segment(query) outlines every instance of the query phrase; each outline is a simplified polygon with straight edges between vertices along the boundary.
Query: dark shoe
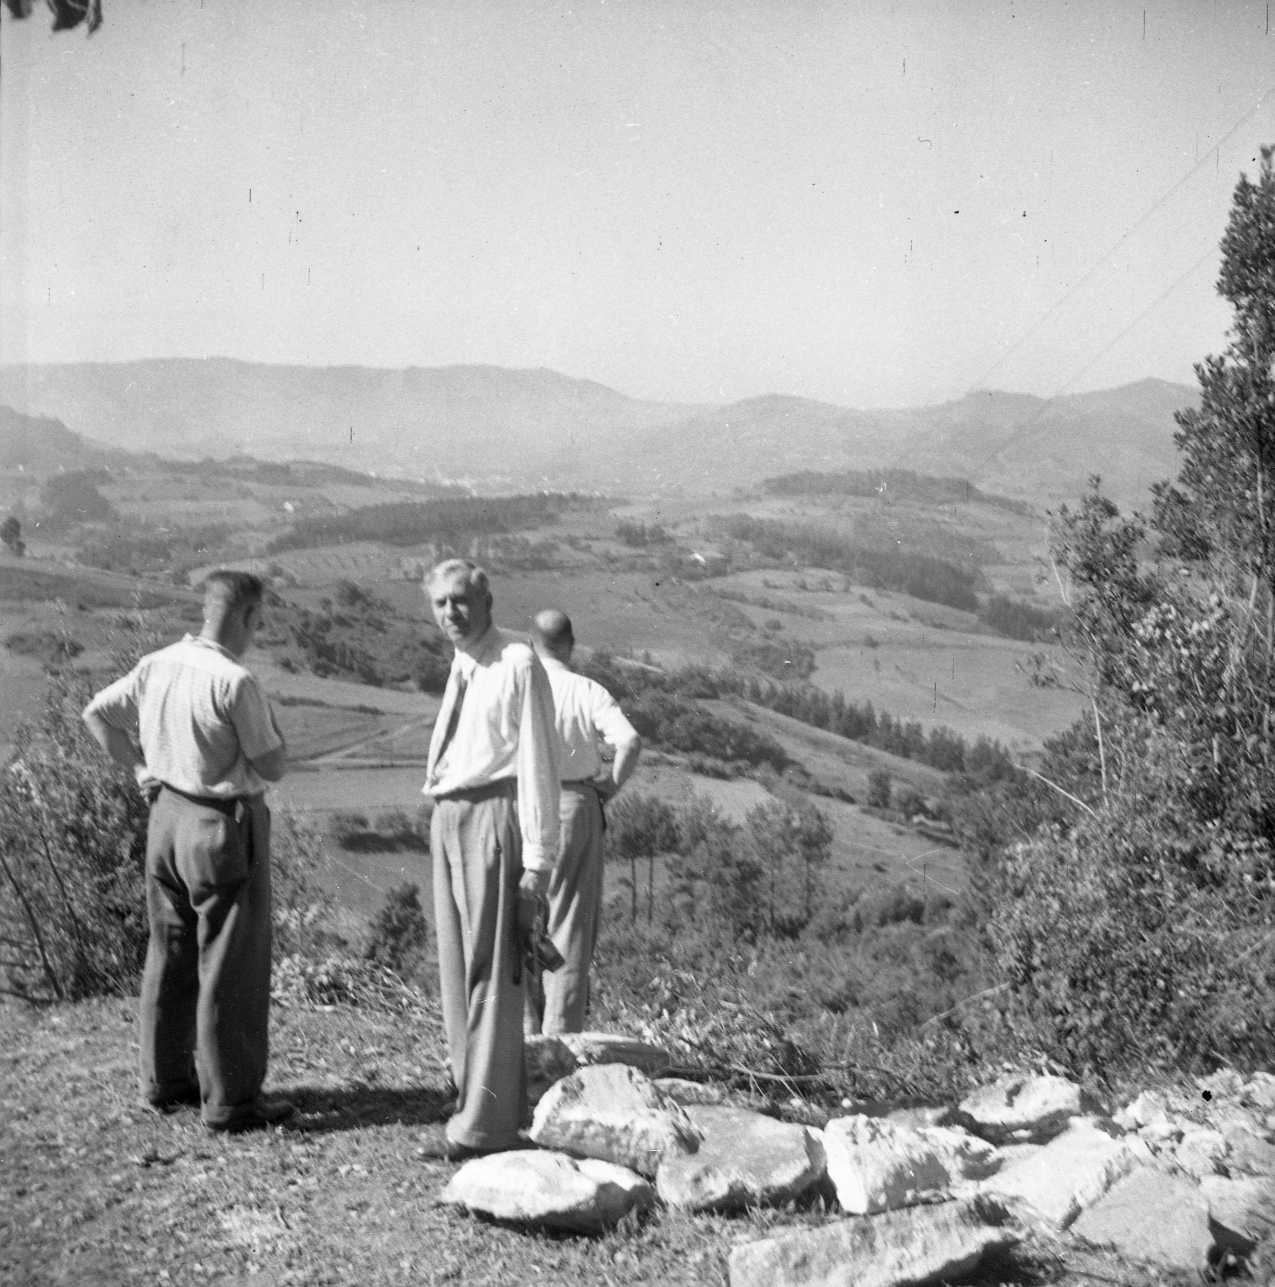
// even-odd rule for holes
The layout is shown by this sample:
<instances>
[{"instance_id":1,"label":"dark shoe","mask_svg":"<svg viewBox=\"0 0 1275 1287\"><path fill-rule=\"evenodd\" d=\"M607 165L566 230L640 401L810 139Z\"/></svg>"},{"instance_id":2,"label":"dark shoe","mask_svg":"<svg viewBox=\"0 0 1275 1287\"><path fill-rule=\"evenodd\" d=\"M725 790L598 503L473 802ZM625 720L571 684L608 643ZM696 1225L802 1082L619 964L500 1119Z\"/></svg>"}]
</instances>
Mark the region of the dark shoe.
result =
<instances>
[{"instance_id":1,"label":"dark shoe","mask_svg":"<svg viewBox=\"0 0 1275 1287\"><path fill-rule=\"evenodd\" d=\"M272 1102L258 1101L251 1109L225 1121L205 1121L204 1125L207 1130L216 1133L235 1134L269 1128L282 1124L293 1116L296 1110L294 1105L287 1101L277 1100Z\"/></svg>"},{"instance_id":2,"label":"dark shoe","mask_svg":"<svg viewBox=\"0 0 1275 1287\"><path fill-rule=\"evenodd\" d=\"M487 1155L489 1150L469 1146L447 1139L444 1144L443 1153L445 1160L452 1162L461 1162Z\"/></svg>"},{"instance_id":3,"label":"dark shoe","mask_svg":"<svg viewBox=\"0 0 1275 1287\"><path fill-rule=\"evenodd\" d=\"M169 1115L188 1107L201 1107L201 1096L199 1087L197 1084L172 1094L154 1098L143 1099L143 1107L152 1112Z\"/></svg>"},{"instance_id":4,"label":"dark shoe","mask_svg":"<svg viewBox=\"0 0 1275 1287\"><path fill-rule=\"evenodd\" d=\"M468 1146L449 1139L445 1140L443 1154L447 1161L460 1162L494 1154L525 1150L536 1147L532 1142L521 1137L510 1144L491 1147L480 1147Z\"/></svg>"}]
</instances>

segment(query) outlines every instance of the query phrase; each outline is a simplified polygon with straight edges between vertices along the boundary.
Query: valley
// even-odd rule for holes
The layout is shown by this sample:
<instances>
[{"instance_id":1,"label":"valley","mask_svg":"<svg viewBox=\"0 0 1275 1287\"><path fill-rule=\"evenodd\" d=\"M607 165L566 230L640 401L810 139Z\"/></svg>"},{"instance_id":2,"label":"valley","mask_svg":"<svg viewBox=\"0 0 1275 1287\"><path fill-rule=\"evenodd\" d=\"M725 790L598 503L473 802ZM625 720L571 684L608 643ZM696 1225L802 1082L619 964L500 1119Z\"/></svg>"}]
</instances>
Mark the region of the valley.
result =
<instances>
[{"instance_id":1,"label":"valley","mask_svg":"<svg viewBox=\"0 0 1275 1287\"><path fill-rule=\"evenodd\" d=\"M533 504L479 495L452 482L414 483L323 464L229 457L197 463L119 450L96 457L74 433L50 440L13 412L1 446L0 505L20 518L26 553L0 552L0 691L7 734L38 713L44 666L67 660L94 682L113 672L130 640L157 644L199 624L198 581L212 566L238 566L264 575L273 591L266 629L251 660L276 704L294 765L276 800L323 831L338 814L419 814L422 767L448 658L418 589L420 574L438 558L456 552L481 559L492 571L498 622L518 630L541 606L560 606L576 620L581 656L641 677L696 671L731 677L734 688L694 702L706 715L781 748L788 779L825 814L832 829L832 868L839 884L862 888L898 882L959 891L963 860L940 824L949 774L924 762L781 713L772 699L752 700L748 685L811 691L896 725L923 749L926 737L997 744L1010 759L1028 763L1080 710L1075 693L1032 684L1033 665L1062 659L1054 644L1007 636L987 624L992 599L1019 605L1043 622L1061 605L1048 562L1048 519L1039 507L924 476L884 471L870 488L855 474L785 475L725 494L644 496L541 492ZM754 766L711 764L655 740L631 789L681 807L694 798L709 800L733 823L772 795ZM347 851L329 834L325 881L356 918L370 916L394 883L429 884L426 857L393 849ZM925 804L927 820L864 806L874 772Z\"/></svg>"}]
</instances>

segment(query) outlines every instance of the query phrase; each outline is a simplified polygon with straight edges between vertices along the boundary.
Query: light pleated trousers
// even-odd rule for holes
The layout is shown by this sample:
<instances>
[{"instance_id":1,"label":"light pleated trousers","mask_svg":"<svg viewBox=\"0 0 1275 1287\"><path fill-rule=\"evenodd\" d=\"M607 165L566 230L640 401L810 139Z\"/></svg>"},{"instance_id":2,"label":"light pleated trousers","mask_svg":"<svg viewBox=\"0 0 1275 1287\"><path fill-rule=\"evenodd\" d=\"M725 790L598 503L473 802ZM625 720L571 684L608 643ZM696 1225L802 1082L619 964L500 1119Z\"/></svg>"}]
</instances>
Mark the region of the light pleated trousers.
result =
<instances>
[{"instance_id":1,"label":"light pleated trousers","mask_svg":"<svg viewBox=\"0 0 1275 1287\"><path fill-rule=\"evenodd\" d=\"M458 1092L457 1106L445 1130L450 1142L490 1152L516 1146L526 1118L526 1085L523 1058L523 989L515 939L517 889L521 874L521 840L511 785L503 785L437 800L431 822L431 848L434 876L435 923L440 967L440 993L452 1073Z\"/></svg>"},{"instance_id":2,"label":"light pleated trousers","mask_svg":"<svg viewBox=\"0 0 1275 1287\"><path fill-rule=\"evenodd\" d=\"M551 1035L584 1031L589 1001L589 972L598 937L603 895L603 811L597 791L586 783L564 783L560 803L560 851L549 889L548 934L566 961L558 970L541 974L528 990L526 1031Z\"/></svg>"}]
</instances>

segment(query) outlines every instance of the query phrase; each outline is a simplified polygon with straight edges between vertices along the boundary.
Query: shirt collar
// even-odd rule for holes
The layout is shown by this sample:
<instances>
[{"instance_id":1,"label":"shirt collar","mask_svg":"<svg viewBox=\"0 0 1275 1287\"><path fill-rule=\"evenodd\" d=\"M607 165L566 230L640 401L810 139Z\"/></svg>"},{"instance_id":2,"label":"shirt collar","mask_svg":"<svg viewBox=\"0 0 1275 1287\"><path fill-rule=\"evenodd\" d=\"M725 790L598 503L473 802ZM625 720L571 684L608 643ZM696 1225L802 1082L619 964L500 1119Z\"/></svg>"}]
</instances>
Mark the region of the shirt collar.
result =
<instances>
[{"instance_id":1,"label":"shirt collar","mask_svg":"<svg viewBox=\"0 0 1275 1287\"><path fill-rule=\"evenodd\" d=\"M476 667L486 660L498 647L500 642L500 633L493 623L473 645L464 650L458 647L454 651L452 667L459 675L468 678Z\"/></svg>"},{"instance_id":2,"label":"shirt collar","mask_svg":"<svg viewBox=\"0 0 1275 1287\"><path fill-rule=\"evenodd\" d=\"M184 641L200 647L210 649L233 661L239 661L229 649L217 642L202 636L187 633Z\"/></svg>"}]
</instances>

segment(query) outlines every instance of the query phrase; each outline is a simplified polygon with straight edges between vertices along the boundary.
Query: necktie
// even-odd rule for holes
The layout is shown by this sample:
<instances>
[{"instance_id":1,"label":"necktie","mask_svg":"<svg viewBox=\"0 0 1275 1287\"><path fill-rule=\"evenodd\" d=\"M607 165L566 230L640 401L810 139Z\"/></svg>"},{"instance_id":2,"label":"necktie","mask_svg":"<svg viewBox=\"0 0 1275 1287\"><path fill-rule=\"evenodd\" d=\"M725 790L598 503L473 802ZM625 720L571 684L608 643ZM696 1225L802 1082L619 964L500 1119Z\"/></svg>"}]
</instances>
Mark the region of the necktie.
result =
<instances>
[{"instance_id":1,"label":"necktie","mask_svg":"<svg viewBox=\"0 0 1275 1287\"><path fill-rule=\"evenodd\" d=\"M442 762L447 749L453 739L457 729L461 710L464 700L468 682L464 672L458 671L456 675L456 683L454 689L454 695L448 720L436 759L436 765Z\"/></svg>"}]
</instances>

